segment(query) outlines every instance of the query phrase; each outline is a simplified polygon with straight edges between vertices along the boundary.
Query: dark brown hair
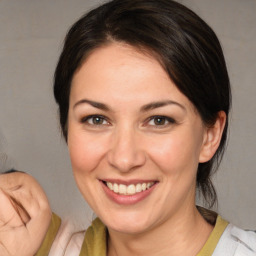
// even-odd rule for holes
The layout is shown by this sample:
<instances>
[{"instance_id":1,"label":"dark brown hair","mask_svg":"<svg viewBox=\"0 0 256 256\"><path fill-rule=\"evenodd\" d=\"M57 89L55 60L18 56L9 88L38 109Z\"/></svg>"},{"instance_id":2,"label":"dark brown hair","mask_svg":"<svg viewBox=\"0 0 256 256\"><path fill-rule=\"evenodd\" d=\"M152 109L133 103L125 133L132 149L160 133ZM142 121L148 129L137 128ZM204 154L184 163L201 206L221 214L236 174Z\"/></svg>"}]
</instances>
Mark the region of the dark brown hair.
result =
<instances>
[{"instance_id":1,"label":"dark brown hair","mask_svg":"<svg viewBox=\"0 0 256 256\"><path fill-rule=\"evenodd\" d=\"M231 101L230 83L221 46L217 37L211 28L199 17L193 12L184 6L174 1L168 0L113 0L94 9L78 20L71 28L66 37L64 46L55 72L54 91L55 99L59 106L60 122L63 134L66 140L68 133L67 120L69 105L69 97L71 84L74 73L93 50L113 42L124 42L150 54L159 61L177 87L194 105L206 126L214 125L219 111L224 111L227 116L227 120L219 148L211 160L198 166L197 185L209 207L213 206L217 198L216 193L210 178L212 174L218 167L224 151L227 137L228 117Z\"/></svg>"}]
</instances>

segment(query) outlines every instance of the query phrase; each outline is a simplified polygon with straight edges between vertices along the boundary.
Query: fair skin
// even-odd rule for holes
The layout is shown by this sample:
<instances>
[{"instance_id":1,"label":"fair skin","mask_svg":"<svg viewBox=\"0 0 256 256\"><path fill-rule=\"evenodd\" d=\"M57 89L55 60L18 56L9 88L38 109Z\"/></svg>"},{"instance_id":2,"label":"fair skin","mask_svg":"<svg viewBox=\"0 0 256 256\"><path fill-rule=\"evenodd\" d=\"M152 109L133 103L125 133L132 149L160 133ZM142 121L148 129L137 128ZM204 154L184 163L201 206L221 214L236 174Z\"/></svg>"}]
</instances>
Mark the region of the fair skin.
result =
<instances>
[{"instance_id":1,"label":"fair skin","mask_svg":"<svg viewBox=\"0 0 256 256\"><path fill-rule=\"evenodd\" d=\"M198 163L209 161L218 148L225 122L225 114L220 112L215 125L211 127L206 127L193 105L177 88L157 61L153 58L140 52L131 46L119 43L113 43L96 50L90 55L74 75L72 82L68 120L68 144L74 175L79 188L85 199L108 228L109 235L108 248L108 256L121 255L196 255L203 246L213 228L204 220L195 207L196 176ZM147 190L141 191L145 185Z\"/></svg>"},{"instance_id":2,"label":"fair skin","mask_svg":"<svg viewBox=\"0 0 256 256\"><path fill-rule=\"evenodd\" d=\"M7 256L17 255L22 256L30 256L35 255L43 240L50 224L51 216L51 212L49 204L45 194L41 187L33 177L23 173L12 173L10 174L0 175L0 256Z\"/></svg>"}]
</instances>

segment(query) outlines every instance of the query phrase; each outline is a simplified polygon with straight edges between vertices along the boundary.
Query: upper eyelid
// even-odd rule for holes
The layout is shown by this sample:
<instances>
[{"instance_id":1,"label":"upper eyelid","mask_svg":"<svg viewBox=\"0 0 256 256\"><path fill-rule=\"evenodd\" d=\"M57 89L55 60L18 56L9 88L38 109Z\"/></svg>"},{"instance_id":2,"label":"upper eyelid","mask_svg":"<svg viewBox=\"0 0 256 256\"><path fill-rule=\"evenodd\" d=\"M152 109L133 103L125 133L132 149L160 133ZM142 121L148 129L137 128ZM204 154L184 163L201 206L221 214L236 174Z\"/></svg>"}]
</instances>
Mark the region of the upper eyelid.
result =
<instances>
[{"instance_id":1,"label":"upper eyelid","mask_svg":"<svg viewBox=\"0 0 256 256\"><path fill-rule=\"evenodd\" d=\"M148 125L150 126L159 128L163 128L169 125L173 125L178 123L177 122L174 118L162 115L156 115L152 116L146 119L144 123L145 124L147 124L155 118L163 118L167 120L168 122L167 124L161 125Z\"/></svg>"},{"instance_id":2,"label":"upper eyelid","mask_svg":"<svg viewBox=\"0 0 256 256\"><path fill-rule=\"evenodd\" d=\"M151 120L155 118L165 118L165 119L170 121L170 120L174 122L175 122L177 121L173 118L168 116L162 115L155 115L150 117L149 116L148 120Z\"/></svg>"},{"instance_id":3,"label":"upper eyelid","mask_svg":"<svg viewBox=\"0 0 256 256\"><path fill-rule=\"evenodd\" d=\"M107 121L108 123L109 121L109 120L106 116L97 114L91 114L93 115L88 115L81 118L80 121L83 122L84 122L91 118L98 117L103 119Z\"/></svg>"}]
</instances>

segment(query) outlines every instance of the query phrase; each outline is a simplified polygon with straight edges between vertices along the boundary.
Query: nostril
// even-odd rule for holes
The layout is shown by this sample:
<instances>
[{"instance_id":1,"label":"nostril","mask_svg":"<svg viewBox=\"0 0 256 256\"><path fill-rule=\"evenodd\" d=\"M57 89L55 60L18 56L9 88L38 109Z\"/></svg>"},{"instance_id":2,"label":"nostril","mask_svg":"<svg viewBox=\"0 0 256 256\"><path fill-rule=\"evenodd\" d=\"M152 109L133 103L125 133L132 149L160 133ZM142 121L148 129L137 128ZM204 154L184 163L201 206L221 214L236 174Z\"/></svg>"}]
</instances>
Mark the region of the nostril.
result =
<instances>
[{"instance_id":1,"label":"nostril","mask_svg":"<svg viewBox=\"0 0 256 256\"><path fill-rule=\"evenodd\" d=\"M108 152L107 159L108 163L113 167L117 169L122 172L124 172L131 171L140 167L144 165L146 161L146 158L144 152L131 145L130 149L126 147L121 147L121 145L117 145L117 147L113 148Z\"/></svg>"}]
</instances>

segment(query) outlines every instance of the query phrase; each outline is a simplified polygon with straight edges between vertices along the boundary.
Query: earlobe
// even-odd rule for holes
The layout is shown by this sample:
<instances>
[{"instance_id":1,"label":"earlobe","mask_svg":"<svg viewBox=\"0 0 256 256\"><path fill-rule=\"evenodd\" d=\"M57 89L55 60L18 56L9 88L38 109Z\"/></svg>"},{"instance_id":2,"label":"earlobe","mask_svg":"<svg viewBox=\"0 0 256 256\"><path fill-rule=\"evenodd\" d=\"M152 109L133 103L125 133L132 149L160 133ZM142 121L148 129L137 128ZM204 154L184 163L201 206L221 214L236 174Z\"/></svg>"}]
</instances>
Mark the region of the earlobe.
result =
<instances>
[{"instance_id":1,"label":"earlobe","mask_svg":"<svg viewBox=\"0 0 256 256\"><path fill-rule=\"evenodd\" d=\"M214 125L210 127L207 127L205 131L203 142L199 158L199 162L201 163L209 161L213 156L217 150L219 146L222 136L226 121L226 115L224 111L220 111L219 113L218 111L218 116Z\"/></svg>"}]
</instances>

